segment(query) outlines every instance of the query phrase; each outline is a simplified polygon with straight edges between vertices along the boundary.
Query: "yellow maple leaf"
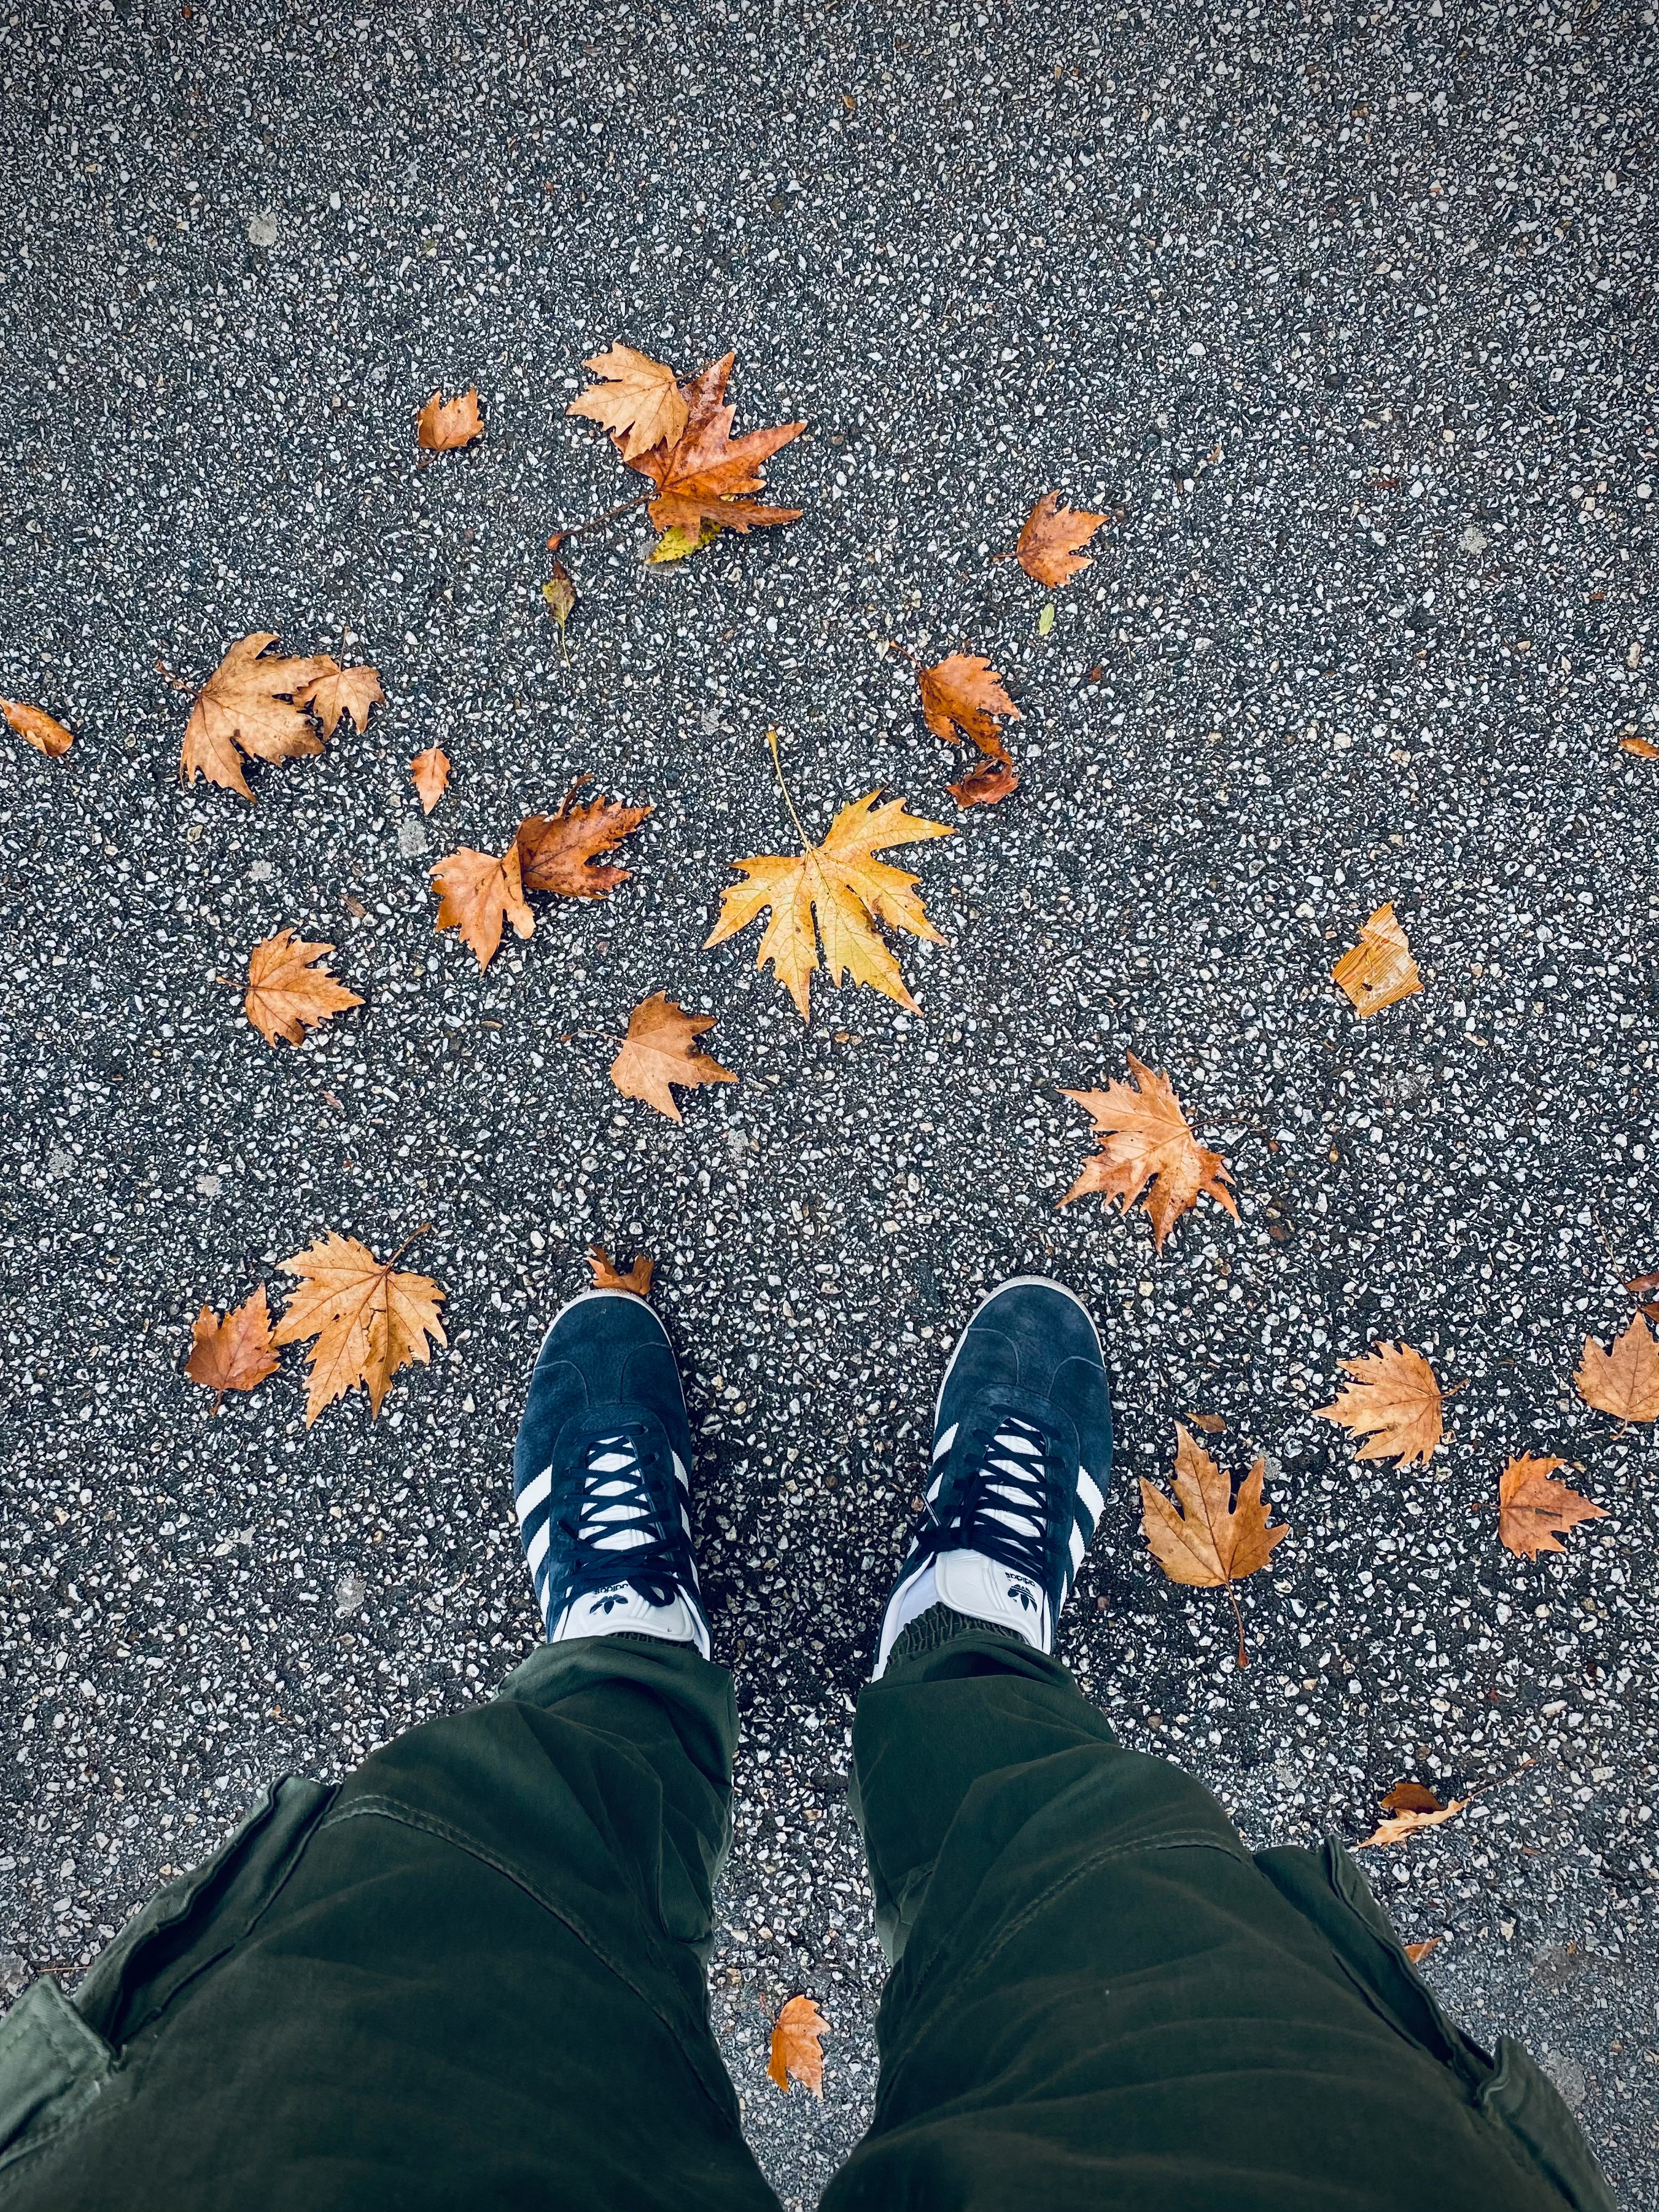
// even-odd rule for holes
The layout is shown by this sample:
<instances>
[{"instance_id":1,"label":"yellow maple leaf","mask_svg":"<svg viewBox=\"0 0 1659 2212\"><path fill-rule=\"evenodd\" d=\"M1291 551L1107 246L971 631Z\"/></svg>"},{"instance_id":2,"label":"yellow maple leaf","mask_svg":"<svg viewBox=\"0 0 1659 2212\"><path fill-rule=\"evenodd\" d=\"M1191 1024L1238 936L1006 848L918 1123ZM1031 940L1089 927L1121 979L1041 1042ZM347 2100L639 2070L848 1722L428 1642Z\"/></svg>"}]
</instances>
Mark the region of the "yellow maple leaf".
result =
<instances>
[{"instance_id":1,"label":"yellow maple leaf","mask_svg":"<svg viewBox=\"0 0 1659 2212\"><path fill-rule=\"evenodd\" d=\"M446 1293L424 1275L395 1270L395 1260L381 1264L362 1243L331 1231L283 1264L284 1272L300 1278L303 1285L295 1295L270 1340L277 1346L316 1338L308 1358L311 1374L306 1419L307 1428L327 1405L360 1385L368 1391L372 1418L377 1416L393 1375L406 1363L429 1361L428 1336L442 1346L447 1341L437 1310Z\"/></svg>"}]
</instances>

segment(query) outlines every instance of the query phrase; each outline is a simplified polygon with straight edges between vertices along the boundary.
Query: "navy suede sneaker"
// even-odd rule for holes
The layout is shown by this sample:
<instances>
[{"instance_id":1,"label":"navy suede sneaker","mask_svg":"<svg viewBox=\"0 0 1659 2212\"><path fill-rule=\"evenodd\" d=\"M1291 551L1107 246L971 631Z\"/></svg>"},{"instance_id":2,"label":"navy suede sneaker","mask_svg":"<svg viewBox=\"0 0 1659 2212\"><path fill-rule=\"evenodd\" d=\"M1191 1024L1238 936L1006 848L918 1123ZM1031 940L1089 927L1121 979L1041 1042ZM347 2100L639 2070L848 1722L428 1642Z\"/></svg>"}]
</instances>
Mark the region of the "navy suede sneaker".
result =
<instances>
[{"instance_id":1,"label":"navy suede sneaker","mask_svg":"<svg viewBox=\"0 0 1659 2212\"><path fill-rule=\"evenodd\" d=\"M935 1417L933 1468L923 1519L886 1607L875 1674L879 1679L902 1628L935 1602L1017 1632L1042 1651L1052 1650L1054 1626L1102 1509L1110 1466L1112 1431L1108 1383L1100 1342L1090 1314L1073 1293L1045 1278L1013 1278L982 1300L956 1346L941 1385Z\"/></svg>"},{"instance_id":2,"label":"navy suede sneaker","mask_svg":"<svg viewBox=\"0 0 1659 2212\"><path fill-rule=\"evenodd\" d=\"M698 1590L688 1508L691 1438L676 1363L662 1323L641 1298L623 1291L592 1290L574 1297L556 1316L535 1364L514 1453L514 1493L521 1538L550 1642L625 1631L695 1644L709 1656L710 1632Z\"/></svg>"}]
</instances>

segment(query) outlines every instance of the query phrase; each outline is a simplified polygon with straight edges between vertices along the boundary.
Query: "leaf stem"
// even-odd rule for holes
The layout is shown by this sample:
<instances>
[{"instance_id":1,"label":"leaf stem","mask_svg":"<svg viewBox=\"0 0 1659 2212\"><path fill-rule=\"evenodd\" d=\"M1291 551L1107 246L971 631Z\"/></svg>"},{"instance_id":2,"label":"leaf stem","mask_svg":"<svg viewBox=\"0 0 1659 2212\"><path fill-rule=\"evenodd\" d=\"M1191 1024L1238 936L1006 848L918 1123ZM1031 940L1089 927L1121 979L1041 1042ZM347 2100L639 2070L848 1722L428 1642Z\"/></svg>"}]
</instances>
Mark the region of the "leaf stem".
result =
<instances>
[{"instance_id":1,"label":"leaf stem","mask_svg":"<svg viewBox=\"0 0 1659 2212\"><path fill-rule=\"evenodd\" d=\"M1247 1668L1249 1663L1245 1644L1243 1624L1233 1583L1230 1580L1225 1585L1229 1600L1233 1610L1239 1638L1237 1664L1241 1670Z\"/></svg>"},{"instance_id":2,"label":"leaf stem","mask_svg":"<svg viewBox=\"0 0 1659 2212\"><path fill-rule=\"evenodd\" d=\"M770 751L780 789L791 819L799 838L804 852L811 852L813 848L799 816L783 775L779 749L779 733L775 726L768 726L766 740Z\"/></svg>"},{"instance_id":3,"label":"leaf stem","mask_svg":"<svg viewBox=\"0 0 1659 2212\"><path fill-rule=\"evenodd\" d=\"M894 652L908 660L914 667L920 671L923 665L919 657L908 648L891 639L886 641L884 649Z\"/></svg>"},{"instance_id":4,"label":"leaf stem","mask_svg":"<svg viewBox=\"0 0 1659 2212\"><path fill-rule=\"evenodd\" d=\"M398 1261L410 1244L422 1236L431 1232L433 1224L428 1221L422 1224L404 1238L386 1265L388 1271L395 1267Z\"/></svg>"},{"instance_id":5,"label":"leaf stem","mask_svg":"<svg viewBox=\"0 0 1659 2212\"><path fill-rule=\"evenodd\" d=\"M556 533L561 544L565 540L605 526L626 514L647 504L656 495L648 493L623 502L601 514L574 526L561 526Z\"/></svg>"}]
</instances>

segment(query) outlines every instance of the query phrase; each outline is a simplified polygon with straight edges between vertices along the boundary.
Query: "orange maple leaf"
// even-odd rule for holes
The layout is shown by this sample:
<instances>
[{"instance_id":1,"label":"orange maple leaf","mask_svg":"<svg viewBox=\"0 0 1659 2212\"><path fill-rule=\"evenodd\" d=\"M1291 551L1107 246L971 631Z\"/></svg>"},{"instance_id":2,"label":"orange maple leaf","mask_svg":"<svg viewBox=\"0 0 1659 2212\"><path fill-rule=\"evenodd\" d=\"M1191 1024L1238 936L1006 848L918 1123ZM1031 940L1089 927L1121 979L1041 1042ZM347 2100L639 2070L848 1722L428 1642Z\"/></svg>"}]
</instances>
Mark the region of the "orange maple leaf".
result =
<instances>
[{"instance_id":1,"label":"orange maple leaf","mask_svg":"<svg viewBox=\"0 0 1659 2212\"><path fill-rule=\"evenodd\" d=\"M386 700L377 669L366 665L342 668L325 655L326 671L294 691L295 705L310 708L321 720L325 738L331 738L343 714L348 716L359 733L365 732L371 707Z\"/></svg>"},{"instance_id":2,"label":"orange maple leaf","mask_svg":"<svg viewBox=\"0 0 1659 2212\"><path fill-rule=\"evenodd\" d=\"M1336 961L1332 976L1364 1018L1424 989L1405 934L1390 902L1377 908L1362 927L1358 944Z\"/></svg>"},{"instance_id":3,"label":"orange maple leaf","mask_svg":"<svg viewBox=\"0 0 1659 2212\"><path fill-rule=\"evenodd\" d=\"M302 658L266 655L266 648L276 641L276 633L253 633L234 643L194 701L183 741L179 773L187 784L199 774L212 783L234 790L252 803L253 795L242 772L242 756L271 761L321 753L324 740L295 696L336 667L328 655Z\"/></svg>"},{"instance_id":4,"label":"orange maple leaf","mask_svg":"<svg viewBox=\"0 0 1659 2212\"><path fill-rule=\"evenodd\" d=\"M34 705L0 698L0 714L11 728L36 750L48 757L59 757L68 750L74 741L72 732L56 719Z\"/></svg>"},{"instance_id":5,"label":"orange maple leaf","mask_svg":"<svg viewBox=\"0 0 1659 2212\"><path fill-rule=\"evenodd\" d=\"M694 1041L714 1025L714 1015L690 1016L659 992L632 1010L626 1037L609 1070L611 1080L623 1096L637 1099L678 1122L683 1117L670 1085L690 1086L736 1082L738 1078L698 1048Z\"/></svg>"},{"instance_id":6,"label":"orange maple leaf","mask_svg":"<svg viewBox=\"0 0 1659 2212\"><path fill-rule=\"evenodd\" d=\"M1242 1484L1235 1504L1230 1479L1183 1425L1176 1424L1177 1451L1173 1486L1179 1510L1152 1481L1140 1478L1144 1533L1158 1562L1169 1579L1190 1587L1225 1587L1234 1613L1239 1637L1237 1666L1248 1667L1243 1622L1233 1584L1259 1570L1289 1531L1285 1525L1269 1526L1263 1493L1265 1461L1258 1459Z\"/></svg>"},{"instance_id":7,"label":"orange maple leaf","mask_svg":"<svg viewBox=\"0 0 1659 2212\"><path fill-rule=\"evenodd\" d=\"M658 445L676 443L687 426L687 403L673 368L629 347L620 344L586 360L584 366L605 381L586 389L567 409L568 413L595 421L611 432L625 460L631 461Z\"/></svg>"},{"instance_id":8,"label":"orange maple leaf","mask_svg":"<svg viewBox=\"0 0 1659 2212\"><path fill-rule=\"evenodd\" d=\"M573 805L576 788L589 779L583 775L554 815L529 817L521 824L516 837L525 890L575 898L604 897L629 877L631 871L617 866L594 866L594 855L612 850L653 811L648 804L634 807L600 796L582 805Z\"/></svg>"},{"instance_id":9,"label":"orange maple leaf","mask_svg":"<svg viewBox=\"0 0 1659 2212\"><path fill-rule=\"evenodd\" d=\"M947 784L946 788L960 807L965 810L975 805L998 804L1012 794L1021 781L1013 766L1006 759L987 759L962 777Z\"/></svg>"},{"instance_id":10,"label":"orange maple leaf","mask_svg":"<svg viewBox=\"0 0 1659 2212\"><path fill-rule=\"evenodd\" d=\"M997 726L997 717L1015 721L1024 718L1005 690L1002 678L982 656L956 653L935 665L917 670L921 708L927 727L947 744L969 738L984 754L1006 762L1009 757Z\"/></svg>"},{"instance_id":11,"label":"orange maple leaf","mask_svg":"<svg viewBox=\"0 0 1659 2212\"><path fill-rule=\"evenodd\" d=\"M1395 1458L1403 1466L1428 1462L1443 1436L1442 1393L1431 1366L1421 1353L1400 1343L1379 1342L1367 1353L1338 1363L1355 1380L1344 1385L1331 1405L1316 1410L1316 1415L1369 1439L1356 1453L1359 1461Z\"/></svg>"},{"instance_id":12,"label":"orange maple leaf","mask_svg":"<svg viewBox=\"0 0 1659 2212\"><path fill-rule=\"evenodd\" d=\"M799 2081L812 2094L822 2099L823 2057L819 2040L830 2027L811 1999L802 1995L789 1998L781 2010L772 2034L768 2073L779 2089L787 2094L791 2078Z\"/></svg>"},{"instance_id":13,"label":"orange maple leaf","mask_svg":"<svg viewBox=\"0 0 1659 2212\"><path fill-rule=\"evenodd\" d=\"M479 410L476 386L453 400L444 401L436 390L420 410L416 419L417 444L425 449L441 451L463 447L483 434L484 428Z\"/></svg>"},{"instance_id":14,"label":"orange maple leaf","mask_svg":"<svg viewBox=\"0 0 1659 2212\"><path fill-rule=\"evenodd\" d=\"M1533 1558L1541 1552L1560 1552L1565 1548L1557 1539L1586 1519L1606 1517L1605 1511L1568 1486L1549 1478L1567 1462L1553 1457L1523 1455L1510 1458L1499 1480L1499 1537L1504 1547L1518 1556Z\"/></svg>"},{"instance_id":15,"label":"orange maple leaf","mask_svg":"<svg viewBox=\"0 0 1659 2212\"><path fill-rule=\"evenodd\" d=\"M217 1412L227 1390L250 1391L280 1364L272 1348L272 1329L264 1285L247 1299L221 1319L204 1304L193 1323L191 1349L184 1370L190 1380L216 1393L213 1412Z\"/></svg>"},{"instance_id":16,"label":"orange maple leaf","mask_svg":"<svg viewBox=\"0 0 1659 2212\"><path fill-rule=\"evenodd\" d=\"M505 921L509 921L520 939L527 939L534 933L534 917L524 898L519 850L515 842L501 858L471 848L462 848L447 856L429 872L441 902L434 927L436 933L456 927L483 970L499 949Z\"/></svg>"},{"instance_id":17,"label":"orange maple leaf","mask_svg":"<svg viewBox=\"0 0 1659 2212\"><path fill-rule=\"evenodd\" d=\"M725 388L735 356L730 353L684 387L688 409L686 424L676 441L626 459L658 488L647 509L659 532L678 531L695 540L708 525L744 532L751 527L781 525L797 520L801 511L763 506L747 495L763 488L759 466L806 427L801 420L731 438L736 410L722 404Z\"/></svg>"},{"instance_id":18,"label":"orange maple leaf","mask_svg":"<svg viewBox=\"0 0 1659 2212\"><path fill-rule=\"evenodd\" d=\"M447 752L436 746L425 749L410 761L410 774L422 805L423 815L428 815L446 792L450 775L451 765Z\"/></svg>"},{"instance_id":19,"label":"orange maple leaf","mask_svg":"<svg viewBox=\"0 0 1659 2212\"><path fill-rule=\"evenodd\" d=\"M280 1038L294 1046L301 1043L307 1027L315 1027L336 1013L364 1003L362 998L342 985L319 963L335 950L333 944L302 942L289 929L256 945L250 955L245 1009L249 1020L270 1045Z\"/></svg>"},{"instance_id":20,"label":"orange maple leaf","mask_svg":"<svg viewBox=\"0 0 1659 2212\"><path fill-rule=\"evenodd\" d=\"M1036 501L1021 530L1015 553L1021 568L1036 580L1052 589L1064 585L1091 562L1081 551L1108 518L1106 514L1060 507L1058 492L1050 490Z\"/></svg>"},{"instance_id":21,"label":"orange maple leaf","mask_svg":"<svg viewBox=\"0 0 1659 2212\"><path fill-rule=\"evenodd\" d=\"M1616 1339L1610 1354L1595 1339L1586 1337L1580 1364L1573 1378L1581 1397L1592 1407L1609 1413L1623 1424L1643 1423L1659 1419L1659 1352L1643 1312L1638 1311L1626 1331Z\"/></svg>"},{"instance_id":22,"label":"orange maple leaf","mask_svg":"<svg viewBox=\"0 0 1659 2212\"><path fill-rule=\"evenodd\" d=\"M655 1260L645 1254L637 1255L629 1267L623 1272L602 1246L589 1247L586 1255L594 1288L627 1291L643 1298L648 1297L655 1267Z\"/></svg>"},{"instance_id":23,"label":"orange maple leaf","mask_svg":"<svg viewBox=\"0 0 1659 2212\"><path fill-rule=\"evenodd\" d=\"M306 1418L307 1428L328 1404L360 1385L367 1390L375 1419L395 1373L410 1361L429 1362L428 1337L442 1346L447 1340L437 1310L446 1294L425 1276L395 1270L395 1260L382 1264L360 1242L330 1232L283 1264L284 1271L301 1279L303 1287L295 1293L271 1340L277 1346L317 1339L308 1356L311 1375Z\"/></svg>"},{"instance_id":24,"label":"orange maple leaf","mask_svg":"<svg viewBox=\"0 0 1659 2212\"><path fill-rule=\"evenodd\" d=\"M1166 1073L1152 1072L1132 1054L1127 1054L1132 1085L1114 1079L1104 1091L1066 1091L1063 1094L1085 1108L1105 1139L1060 1202L1062 1206L1087 1194L1100 1192L1104 1205L1117 1198L1126 1215L1143 1195L1158 1250L1176 1220L1203 1195L1212 1199L1237 1220L1238 1209L1226 1183L1231 1179L1222 1156L1197 1144Z\"/></svg>"}]
</instances>

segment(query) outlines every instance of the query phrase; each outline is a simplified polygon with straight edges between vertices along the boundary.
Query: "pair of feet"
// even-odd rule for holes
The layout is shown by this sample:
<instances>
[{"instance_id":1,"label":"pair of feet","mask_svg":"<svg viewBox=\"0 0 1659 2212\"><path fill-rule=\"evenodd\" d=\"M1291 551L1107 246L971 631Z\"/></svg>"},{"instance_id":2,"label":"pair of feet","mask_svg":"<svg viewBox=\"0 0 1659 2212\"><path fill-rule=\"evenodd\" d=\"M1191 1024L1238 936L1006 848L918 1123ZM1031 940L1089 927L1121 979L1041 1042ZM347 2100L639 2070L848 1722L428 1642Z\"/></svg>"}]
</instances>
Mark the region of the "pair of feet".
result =
<instances>
[{"instance_id":1,"label":"pair of feet","mask_svg":"<svg viewBox=\"0 0 1659 2212\"><path fill-rule=\"evenodd\" d=\"M1016 1632L1042 1651L1051 1651L1055 1624L1101 1511L1112 1450L1109 1391L1099 1339L1087 1310L1068 1290L1041 1278L1012 1278L983 1299L954 1348L938 1396L926 1508L884 1616L875 1671L878 1678L903 1627L934 1603ZM515 1453L515 1500L522 1540L550 1641L625 1632L694 1644L708 1657L711 1632L700 1594L690 1515L690 1432L675 1359L663 1325L644 1301L625 1291L591 1291L571 1300L556 1316L534 1367Z\"/></svg>"}]
</instances>

